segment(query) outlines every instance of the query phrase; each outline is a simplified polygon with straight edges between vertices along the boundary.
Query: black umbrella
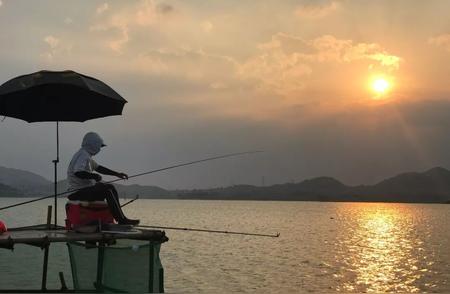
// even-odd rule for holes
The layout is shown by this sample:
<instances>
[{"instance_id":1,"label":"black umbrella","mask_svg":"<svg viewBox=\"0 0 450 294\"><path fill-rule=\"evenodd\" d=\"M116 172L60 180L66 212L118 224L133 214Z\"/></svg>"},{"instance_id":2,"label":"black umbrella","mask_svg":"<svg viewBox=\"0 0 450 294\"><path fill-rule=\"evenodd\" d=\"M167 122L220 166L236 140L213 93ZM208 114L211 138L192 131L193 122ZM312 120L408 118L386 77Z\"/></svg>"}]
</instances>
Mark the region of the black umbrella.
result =
<instances>
[{"instance_id":1,"label":"black umbrella","mask_svg":"<svg viewBox=\"0 0 450 294\"><path fill-rule=\"evenodd\" d=\"M0 86L0 115L21 119L30 122L56 121L57 155L53 161L55 169L55 226L57 217L57 165L59 161L59 121L68 121L82 122L91 119L115 115L121 115L124 105L127 101L110 87L101 81L94 78L71 71L41 71L34 73L13 78Z\"/></svg>"}]
</instances>

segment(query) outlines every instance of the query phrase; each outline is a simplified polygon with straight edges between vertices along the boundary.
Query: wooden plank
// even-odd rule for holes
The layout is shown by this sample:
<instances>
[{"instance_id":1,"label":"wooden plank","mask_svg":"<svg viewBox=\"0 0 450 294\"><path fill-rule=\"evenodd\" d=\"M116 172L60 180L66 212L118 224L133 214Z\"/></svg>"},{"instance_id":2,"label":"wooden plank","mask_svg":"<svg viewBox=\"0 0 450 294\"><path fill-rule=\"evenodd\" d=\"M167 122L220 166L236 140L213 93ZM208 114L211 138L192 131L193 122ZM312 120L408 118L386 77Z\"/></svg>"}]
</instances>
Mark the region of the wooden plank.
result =
<instances>
[{"instance_id":1,"label":"wooden plank","mask_svg":"<svg viewBox=\"0 0 450 294\"><path fill-rule=\"evenodd\" d=\"M11 243L11 241L15 244L34 244L34 245L46 242L54 243L55 242L95 241L96 242L101 241L105 241L119 239L148 240L154 241L162 243L168 241L164 231L154 230L137 230L140 232L135 234L117 233L79 233L63 230L29 230L25 231L15 231L7 232L1 235L0 236L0 245L7 245Z\"/></svg>"}]
</instances>

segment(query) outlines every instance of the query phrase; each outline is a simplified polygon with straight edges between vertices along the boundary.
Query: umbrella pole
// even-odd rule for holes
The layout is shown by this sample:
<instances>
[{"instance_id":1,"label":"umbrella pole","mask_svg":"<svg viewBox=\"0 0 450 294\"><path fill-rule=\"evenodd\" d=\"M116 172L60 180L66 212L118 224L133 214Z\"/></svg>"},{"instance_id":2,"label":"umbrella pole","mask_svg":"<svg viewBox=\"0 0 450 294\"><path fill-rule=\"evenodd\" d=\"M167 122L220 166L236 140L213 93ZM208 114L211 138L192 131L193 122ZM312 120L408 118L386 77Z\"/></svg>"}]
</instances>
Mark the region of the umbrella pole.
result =
<instances>
[{"instance_id":1,"label":"umbrella pole","mask_svg":"<svg viewBox=\"0 0 450 294\"><path fill-rule=\"evenodd\" d=\"M55 160L53 160L54 166L54 223L56 229L57 223L57 197L58 193L57 186L57 165L59 162L59 123L57 120L56 125L56 130L57 150L57 156Z\"/></svg>"}]
</instances>

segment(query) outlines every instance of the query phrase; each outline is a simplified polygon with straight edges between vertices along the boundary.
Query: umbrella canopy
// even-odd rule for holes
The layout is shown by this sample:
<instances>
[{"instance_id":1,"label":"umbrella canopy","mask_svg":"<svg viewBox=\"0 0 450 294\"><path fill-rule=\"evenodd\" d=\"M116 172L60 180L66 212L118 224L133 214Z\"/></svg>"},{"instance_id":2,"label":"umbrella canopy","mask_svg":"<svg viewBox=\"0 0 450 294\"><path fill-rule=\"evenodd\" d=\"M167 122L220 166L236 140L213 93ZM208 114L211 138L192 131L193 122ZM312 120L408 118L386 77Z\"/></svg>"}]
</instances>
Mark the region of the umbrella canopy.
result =
<instances>
[{"instance_id":1,"label":"umbrella canopy","mask_svg":"<svg viewBox=\"0 0 450 294\"><path fill-rule=\"evenodd\" d=\"M72 71L40 71L38 72L21 76L11 79L0 86L0 115L21 119L30 122L59 121L70 121L83 122L90 119L104 117L114 115L121 115L124 105L127 101L111 88L100 80Z\"/></svg>"}]
</instances>

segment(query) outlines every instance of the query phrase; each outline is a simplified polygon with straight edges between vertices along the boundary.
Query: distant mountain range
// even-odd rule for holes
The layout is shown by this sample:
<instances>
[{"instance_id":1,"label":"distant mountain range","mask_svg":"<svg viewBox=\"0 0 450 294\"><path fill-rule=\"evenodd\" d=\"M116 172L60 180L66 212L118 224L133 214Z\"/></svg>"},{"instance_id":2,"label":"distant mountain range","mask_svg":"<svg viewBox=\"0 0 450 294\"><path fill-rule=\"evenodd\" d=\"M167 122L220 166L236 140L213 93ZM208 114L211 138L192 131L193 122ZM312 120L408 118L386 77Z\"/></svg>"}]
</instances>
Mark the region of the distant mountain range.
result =
<instances>
[{"instance_id":1,"label":"distant mountain range","mask_svg":"<svg viewBox=\"0 0 450 294\"><path fill-rule=\"evenodd\" d=\"M53 194L54 192L54 183L37 174L27 171L12 168L0 167L0 197L40 197ZM130 185L115 184L116 187L121 197L134 197L136 194L143 198L165 198L169 197L176 198L172 192L156 186ZM63 192L67 190L68 185L66 180L62 180L58 182L58 192Z\"/></svg>"},{"instance_id":2,"label":"distant mountain range","mask_svg":"<svg viewBox=\"0 0 450 294\"><path fill-rule=\"evenodd\" d=\"M7 189L13 189L18 190L18 195L25 196L39 195L46 194L52 191L52 182L51 182L43 177L31 172L17 169L2 167L0 165L0 184L6 185L10 188L0 188L0 196L3 190L5 194Z\"/></svg>"},{"instance_id":3,"label":"distant mountain range","mask_svg":"<svg viewBox=\"0 0 450 294\"><path fill-rule=\"evenodd\" d=\"M0 183L0 197L16 197L21 196L21 192L11 187Z\"/></svg>"},{"instance_id":4,"label":"distant mountain range","mask_svg":"<svg viewBox=\"0 0 450 294\"><path fill-rule=\"evenodd\" d=\"M373 185L348 186L333 178L327 177L321 177L307 180L297 183L290 183L267 186L237 185L228 187L209 189L179 190L168 190L155 186L115 184L122 198L123 197L131 198L138 194L141 198L156 199L190 199L225 200L278 200L301 201L352 201L375 202L408 202L431 203L450 203L450 171L441 167L436 167L421 173L415 172L403 173ZM10 168L0 167L0 197L38 197L53 194L53 182L31 172ZM64 192L67 188L67 180L58 182L58 190Z\"/></svg>"}]
</instances>

